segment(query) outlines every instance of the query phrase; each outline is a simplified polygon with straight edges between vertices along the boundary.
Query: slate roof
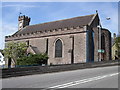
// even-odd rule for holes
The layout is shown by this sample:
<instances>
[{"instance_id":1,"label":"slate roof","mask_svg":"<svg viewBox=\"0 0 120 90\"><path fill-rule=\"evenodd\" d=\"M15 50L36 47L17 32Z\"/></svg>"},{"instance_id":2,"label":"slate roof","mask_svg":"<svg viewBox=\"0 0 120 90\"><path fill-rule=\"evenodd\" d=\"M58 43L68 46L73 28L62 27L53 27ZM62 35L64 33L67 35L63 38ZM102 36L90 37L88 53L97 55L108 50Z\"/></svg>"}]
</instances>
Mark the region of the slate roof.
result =
<instances>
[{"instance_id":1,"label":"slate roof","mask_svg":"<svg viewBox=\"0 0 120 90\"><path fill-rule=\"evenodd\" d=\"M22 34L33 33L38 31L49 30L57 29L61 28L59 29L74 27L78 27L76 26L84 27L82 26L89 24L87 23L91 23L90 22L94 16L96 14L92 14L92 15L83 16L71 18L70 19L66 19L55 21L45 23L33 25L27 26L24 28L22 29L24 30L21 30L15 33L14 35Z\"/></svg>"},{"instance_id":2,"label":"slate roof","mask_svg":"<svg viewBox=\"0 0 120 90\"><path fill-rule=\"evenodd\" d=\"M35 47L31 46L32 50L37 54L40 53L37 47Z\"/></svg>"},{"instance_id":3,"label":"slate roof","mask_svg":"<svg viewBox=\"0 0 120 90\"><path fill-rule=\"evenodd\" d=\"M31 49L35 54L41 53L40 52L37 47L30 45L29 45L28 49L30 49L30 51L27 52L31 52Z\"/></svg>"}]
</instances>

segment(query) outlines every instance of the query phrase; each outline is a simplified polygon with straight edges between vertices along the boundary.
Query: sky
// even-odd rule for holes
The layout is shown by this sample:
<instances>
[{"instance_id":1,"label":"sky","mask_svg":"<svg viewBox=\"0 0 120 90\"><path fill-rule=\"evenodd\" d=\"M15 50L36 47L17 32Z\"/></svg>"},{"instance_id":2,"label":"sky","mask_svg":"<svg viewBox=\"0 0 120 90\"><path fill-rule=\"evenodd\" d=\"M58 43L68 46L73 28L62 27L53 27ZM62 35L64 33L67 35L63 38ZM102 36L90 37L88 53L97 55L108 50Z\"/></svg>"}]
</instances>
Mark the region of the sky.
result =
<instances>
[{"instance_id":1,"label":"sky","mask_svg":"<svg viewBox=\"0 0 120 90\"><path fill-rule=\"evenodd\" d=\"M0 23L0 49L4 49L4 44L5 36L14 34L18 29L18 18L20 11L22 14L20 15L25 15L30 17L31 19L30 25L43 23L46 22L54 21L64 19L70 18L74 17L88 15L97 13L96 12L97 9L101 22L103 28L106 28L110 30L112 34L115 33L119 34L118 33L118 2L3 2L1 3L0 4L0 11L2 12L2 16L0 16L0 20L2 20ZM107 16L108 17L112 18L110 20L106 20Z\"/></svg>"}]
</instances>

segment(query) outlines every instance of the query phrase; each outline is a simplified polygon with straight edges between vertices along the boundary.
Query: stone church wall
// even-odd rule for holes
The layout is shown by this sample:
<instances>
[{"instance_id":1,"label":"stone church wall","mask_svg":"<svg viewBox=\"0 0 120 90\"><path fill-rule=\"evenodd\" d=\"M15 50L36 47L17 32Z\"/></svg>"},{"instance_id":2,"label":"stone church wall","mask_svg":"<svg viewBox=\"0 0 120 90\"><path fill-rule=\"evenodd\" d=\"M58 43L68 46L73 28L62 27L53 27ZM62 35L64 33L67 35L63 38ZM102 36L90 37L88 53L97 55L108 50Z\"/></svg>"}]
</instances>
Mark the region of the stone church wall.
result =
<instances>
[{"instance_id":1,"label":"stone church wall","mask_svg":"<svg viewBox=\"0 0 120 90\"><path fill-rule=\"evenodd\" d=\"M46 41L48 38L48 54L49 58L48 60L48 64L71 64L71 54L70 50L72 49L72 38L69 37L74 36L74 63L86 62L86 33L83 28L75 27L77 28L65 29L63 30L65 31L61 31L57 30L52 32L52 35L50 35L49 31L48 33L44 33L41 37L37 37L31 38L21 39L25 37L24 35L18 39L17 38L19 37L13 37L15 36L5 39L8 40L7 42L9 42L9 40L14 39L12 38L16 39L15 42L25 42L29 40L29 45L31 45L33 47L37 47L37 49L38 49L40 53L45 53L46 51ZM58 39L60 39L63 43L62 58L55 58L55 41ZM35 37L35 34L34 35ZM42 37L43 36L45 37Z\"/></svg>"},{"instance_id":2,"label":"stone church wall","mask_svg":"<svg viewBox=\"0 0 120 90\"><path fill-rule=\"evenodd\" d=\"M48 59L48 64L66 64L71 63L71 56L69 52L68 54L69 49L71 49L71 43L72 43L69 37L71 36L69 35L61 35L63 36L59 36L49 37L48 41L49 39L49 43L48 47L49 47L48 51L49 61ZM55 58L55 42L58 38L59 39L61 40L63 45L62 56L61 58Z\"/></svg>"},{"instance_id":3,"label":"stone church wall","mask_svg":"<svg viewBox=\"0 0 120 90\"><path fill-rule=\"evenodd\" d=\"M94 34L94 61L97 62L98 60L98 48L99 40L98 42L99 38L99 34L97 26L96 28L93 28Z\"/></svg>"},{"instance_id":4,"label":"stone church wall","mask_svg":"<svg viewBox=\"0 0 120 90\"><path fill-rule=\"evenodd\" d=\"M111 60L112 59L111 56L111 32L110 34L109 30L105 29L102 29L102 33L104 34L105 38L105 51L104 56L105 60Z\"/></svg>"},{"instance_id":5,"label":"stone church wall","mask_svg":"<svg viewBox=\"0 0 120 90\"><path fill-rule=\"evenodd\" d=\"M38 47L36 48L38 49L40 53L45 53L46 51L46 38L33 38L35 39L30 39L30 43L29 44L34 47Z\"/></svg>"},{"instance_id":6,"label":"stone church wall","mask_svg":"<svg viewBox=\"0 0 120 90\"><path fill-rule=\"evenodd\" d=\"M74 52L75 58L75 63L84 62L86 62L86 33L83 33L75 35L75 54Z\"/></svg>"}]
</instances>

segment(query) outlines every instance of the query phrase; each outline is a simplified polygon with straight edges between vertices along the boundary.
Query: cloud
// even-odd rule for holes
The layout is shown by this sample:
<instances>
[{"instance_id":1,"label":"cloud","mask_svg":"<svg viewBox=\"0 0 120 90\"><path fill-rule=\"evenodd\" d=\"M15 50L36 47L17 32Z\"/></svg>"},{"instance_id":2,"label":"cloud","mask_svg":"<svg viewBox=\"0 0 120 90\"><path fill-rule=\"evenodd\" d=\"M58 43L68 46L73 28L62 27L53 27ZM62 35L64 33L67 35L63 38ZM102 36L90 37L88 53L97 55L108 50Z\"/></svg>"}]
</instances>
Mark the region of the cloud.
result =
<instances>
[{"instance_id":1,"label":"cloud","mask_svg":"<svg viewBox=\"0 0 120 90\"><path fill-rule=\"evenodd\" d=\"M11 35L17 31L19 29L15 26L17 25L11 24L7 24L7 23L2 26L2 31L4 35Z\"/></svg>"},{"instance_id":2,"label":"cloud","mask_svg":"<svg viewBox=\"0 0 120 90\"><path fill-rule=\"evenodd\" d=\"M0 49L3 49L4 47L5 40L5 36L11 35L15 33L18 29L14 24L7 23L5 24L1 26L3 27L0 27L2 30L0 30ZM1 25L1 24L0 23L0 25Z\"/></svg>"},{"instance_id":3,"label":"cloud","mask_svg":"<svg viewBox=\"0 0 120 90\"><path fill-rule=\"evenodd\" d=\"M118 2L120 0L1 0L4 2Z\"/></svg>"},{"instance_id":4,"label":"cloud","mask_svg":"<svg viewBox=\"0 0 120 90\"><path fill-rule=\"evenodd\" d=\"M49 14L49 17L53 19L53 20L60 19L68 18L73 17L76 15L80 16L88 14L88 15L90 14L94 14L97 9L99 14L99 15L103 28L109 29L111 32L112 33L118 33L118 10L117 3L105 3L101 2L103 3L82 3L80 4L76 3L75 6L76 8L70 8L70 6L68 6L68 8L66 4L65 8L63 8L54 12ZM106 20L107 16L108 17L112 18L110 20ZM71 12L74 12L72 15ZM86 6L88 7L83 7ZM72 7L72 4L71 6Z\"/></svg>"},{"instance_id":5,"label":"cloud","mask_svg":"<svg viewBox=\"0 0 120 90\"><path fill-rule=\"evenodd\" d=\"M16 4L10 5L12 4L8 5L10 4L6 5L2 5L2 7L20 7L24 8L22 7L26 8L24 7L29 8L39 7L41 6L29 5Z\"/></svg>"},{"instance_id":6,"label":"cloud","mask_svg":"<svg viewBox=\"0 0 120 90\"><path fill-rule=\"evenodd\" d=\"M111 3L89 3L85 2L87 3L82 3L80 6L79 3L73 4L76 6L72 8L73 3L72 2L71 6L66 4L66 2L62 7L62 3L61 6L61 7L54 6L56 7L50 6L49 8L49 3L47 6L46 4L42 5L36 4L36 3L32 5L32 3L27 4L23 3L12 4L12 3L3 4L3 9L4 7L7 11L8 12L4 12L3 15L3 22L2 33L0 30L0 34L2 35L0 38L2 37L2 39L0 39L0 47L1 49L1 45L3 47L1 44L2 43L4 42L4 36L13 34L15 32L18 30L17 26L18 20L17 22L18 16L16 14L21 11L26 14L27 14L30 13L29 15L33 16L31 15L34 14L29 12L33 12L34 11L29 11L33 8L36 8L32 10L36 10L38 6L39 7L44 7L39 9L45 12L41 13L41 12L39 13L43 15L40 16L42 18L39 20L41 20L43 18L49 21L54 20L69 18L79 16L85 15L94 14L97 9L99 13L99 14L103 27L104 27L110 30L112 33L115 32L117 33L118 31L118 11L116 6ZM39 21L37 17L32 21L37 21L39 24ZM110 17L111 19L108 21L107 22L106 17ZM8 11L9 7L10 8L12 8L11 11ZM33 19L35 16L35 15L31 18ZM34 12L38 14L39 12ZM48 8L43 8L46 7ZM52 5L51 3L50 5ZM39 15L37 16L39 17ZM44 16L42 17L41 16Z\"/></svg>"},{"instance_id":7,"label":"cloud","mask_svg":"<svg viewBox=\"0 0 120 90\"><path fill-rule=\"evenodd\" d=\"M107 4L106 6L104 5L103 7L104 11L102 10L101 9L102 13L101 11L102 15L101 13L101 19L102 25L106 28L108 28L111 32L112 33L117 33L118 35L118 7L115 8L115 6L114 8L112 4ZM106 20L106 17L110 17L111 19L110 20ZM116 3L116 5L117 5L117 4Z\"/></svg>"},{"instance_id":8,"label":"cloud","mask_svg":"<svg viewBox=\"0 0 120 90\"><path fill-rule=\"evenodd\" d=\"M2 22L0 22L0 49L3 49L4 45L4 38L2 30Z\"/></svg>"}]
</instances>

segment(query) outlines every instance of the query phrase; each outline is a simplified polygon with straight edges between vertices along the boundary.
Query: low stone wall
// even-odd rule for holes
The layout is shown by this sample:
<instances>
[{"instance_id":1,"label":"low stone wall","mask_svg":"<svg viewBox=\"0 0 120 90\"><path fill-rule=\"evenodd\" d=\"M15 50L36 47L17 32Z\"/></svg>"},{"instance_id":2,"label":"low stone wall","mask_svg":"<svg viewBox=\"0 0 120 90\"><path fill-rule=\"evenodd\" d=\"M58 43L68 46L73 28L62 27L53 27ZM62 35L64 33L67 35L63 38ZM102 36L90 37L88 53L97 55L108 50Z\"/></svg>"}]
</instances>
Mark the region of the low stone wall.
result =
<instances>
[{"instance_id":1,"label":"low stone wall","mask_svg":"<svg viewBox=\"0 0 120 90\"><path fill-rule=\"evenodd\" d=\"M107 66L118 65L120 60L113 60L109 61L104 61L98 62L84 63L71 64L61 65L44 66L38 66L24 67L13 68L7 69L2 69L2 76L1 74L2 78L14 77L21 76L30 75L37 74L50 73L55 72L66 71L73 70L82 69L89 68L102 67Z\"/></svg>"}]
</instances>

